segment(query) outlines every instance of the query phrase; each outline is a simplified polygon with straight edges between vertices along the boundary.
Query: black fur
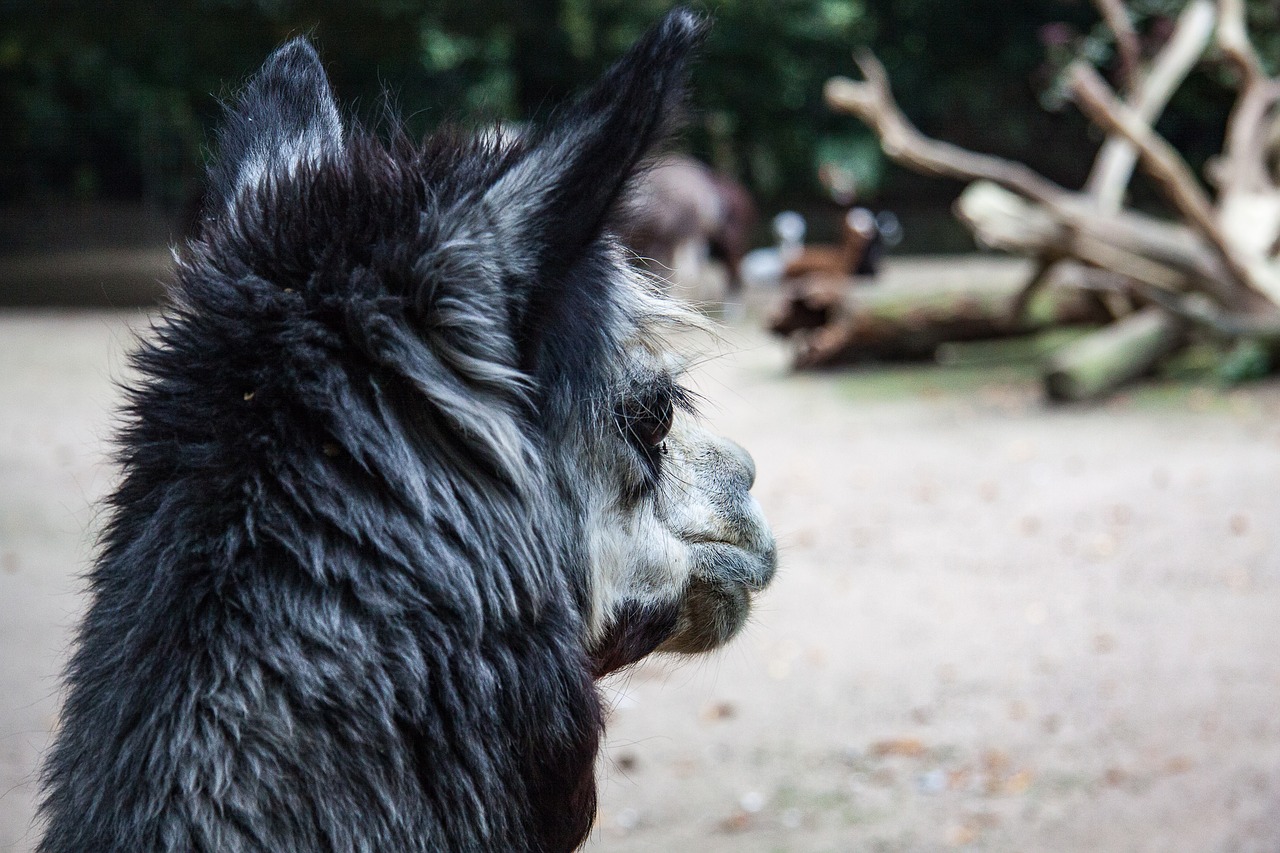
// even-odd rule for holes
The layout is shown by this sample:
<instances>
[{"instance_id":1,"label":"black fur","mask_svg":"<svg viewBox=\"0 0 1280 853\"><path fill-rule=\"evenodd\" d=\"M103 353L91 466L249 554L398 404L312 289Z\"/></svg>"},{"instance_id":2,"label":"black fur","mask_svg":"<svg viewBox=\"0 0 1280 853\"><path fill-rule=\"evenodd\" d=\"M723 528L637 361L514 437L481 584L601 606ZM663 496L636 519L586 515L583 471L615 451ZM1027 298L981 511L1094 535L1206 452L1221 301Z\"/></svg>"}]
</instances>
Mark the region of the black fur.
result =
<instances>
[{"instance_id":1,"label":"black fur","mask_svg":"<svg viewBox=\"0 0 1280 853\"><path fill-rule=\"evenodd\" d=\"M580 844L595 817L593 766L603 723L582 627L587 567L581 550L583 509L562 442L597 425L590 421L625 319L625 305L609 286L619 273L601 234L623 186L668 119L703 24L679 10L665 18L598 86L547 131L520 145L441 134L419 148L343 131L316 54L300 40L279 49L243 94L223 133L202 235L183 250L171 307L139 354L118 456L124 472L91 581L92 599L70 667L61 731L46 763L43 853L315 851L565 851ZM662 638L622 633L612 662L646 653Z\"/></svg>"},{"instance_id":2,"label":"black fur","mask_svg":"<svg viewBox=\"0 0 1280 853\"><path fill-rule=\"evenodd\" d=\"M660 606L629 603L615 615L609 633L590 652L593 677L599 678L630 665L654 651L673 633L679 623L680 610L678 606Z\"/></svg>"}]
</instances>

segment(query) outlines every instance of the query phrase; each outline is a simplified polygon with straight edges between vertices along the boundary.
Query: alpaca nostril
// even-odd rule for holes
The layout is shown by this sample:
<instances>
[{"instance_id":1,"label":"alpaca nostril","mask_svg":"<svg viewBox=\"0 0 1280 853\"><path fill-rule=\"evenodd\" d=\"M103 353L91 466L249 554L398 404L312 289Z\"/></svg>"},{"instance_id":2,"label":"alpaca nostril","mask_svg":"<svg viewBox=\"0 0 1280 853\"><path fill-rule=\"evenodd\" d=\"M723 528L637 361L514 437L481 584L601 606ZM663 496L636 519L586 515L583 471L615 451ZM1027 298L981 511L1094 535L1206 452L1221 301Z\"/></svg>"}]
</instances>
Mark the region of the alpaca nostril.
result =
<instances>
[{"instance_id":1,"label":"alpaca nostril","mask_svg":"<svg viewBox=\"0 0 1280 853\"><path fill-rule=\"evenodd\" d=\"M724 443L731 456L736 459L743 468L746 478L746 489L750 490L754 484L757 472L754 460L750 453L740 445L732 440L725 438Z\"/></svg>"}]
</instances>

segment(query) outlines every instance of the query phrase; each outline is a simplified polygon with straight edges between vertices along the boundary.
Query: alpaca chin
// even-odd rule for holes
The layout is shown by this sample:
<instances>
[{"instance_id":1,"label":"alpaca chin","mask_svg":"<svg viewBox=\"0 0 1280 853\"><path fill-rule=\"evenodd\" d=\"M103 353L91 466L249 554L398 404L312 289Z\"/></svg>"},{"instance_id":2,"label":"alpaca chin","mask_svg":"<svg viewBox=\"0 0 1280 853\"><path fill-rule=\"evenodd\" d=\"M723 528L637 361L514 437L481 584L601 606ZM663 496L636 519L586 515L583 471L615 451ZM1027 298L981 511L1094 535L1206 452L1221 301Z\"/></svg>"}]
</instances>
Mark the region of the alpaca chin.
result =
<instances>
[{"instance_id":1,"label":"alpaca chin","mask_svg":"<svg viewBox=\"0 0 1280 853\"><path fill-rule=\"evenodd\" d=\"M735 637L747 622L751 604L751 593L744 587L734 584L695 577L691 582L682 603L676 627L671 636L657 647L656 651L686 654L698 654L711 651L725 644Z\"/></svg>"},{"instance_id":2,"label":"alpaca chin","mask_svg":"<svg viewBox=\"0 0 1280 853\"><path fill-rule=\"evenodd\" d=\"M693 544L690 549L692 573L681 603L679 620L671 636L658 647L658 651L692 654L710 651L729 642L739 633L748 620L753 597L770 583L776 570L776 546L754 499L748 496L731 515L740 520L734 529L735 541L710 541Z\"/></svg>"}]
</instances>

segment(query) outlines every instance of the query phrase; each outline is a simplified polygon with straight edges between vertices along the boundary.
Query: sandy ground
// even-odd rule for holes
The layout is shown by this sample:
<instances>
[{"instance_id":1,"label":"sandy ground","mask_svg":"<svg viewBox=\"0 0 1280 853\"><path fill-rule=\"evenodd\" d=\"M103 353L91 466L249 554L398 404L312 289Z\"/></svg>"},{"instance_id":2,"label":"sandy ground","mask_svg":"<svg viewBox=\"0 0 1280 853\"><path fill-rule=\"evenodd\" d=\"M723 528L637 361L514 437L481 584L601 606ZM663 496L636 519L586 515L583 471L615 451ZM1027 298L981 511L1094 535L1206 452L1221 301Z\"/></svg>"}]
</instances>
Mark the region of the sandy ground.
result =
<instances>
[{"instance_id":1,"label":"sandy ground","mask_svg":"<svg viewBox=\"0 0 1280 853\"><path fill-rule=\"evenodd\" d=\"M953 848L1000 851L1280 851L1280 385L1236 392L1154 388L1093 409L1045 410L1021 371L912 370L788 376L783 349L739 325L692 374L710 420L752 450L760 467L757 491L781 538L783 568L744 637L715 657L682 663L649 662L607 684L611 740L601 763L602 809L590 851L926 851ZM0 851L30 851L34 769L56 718L57 675L80 602L78 576L92 553L93 504L111 484L104 451L122 358L137 313L0 313Z\"/></svg>"}]
</instances>

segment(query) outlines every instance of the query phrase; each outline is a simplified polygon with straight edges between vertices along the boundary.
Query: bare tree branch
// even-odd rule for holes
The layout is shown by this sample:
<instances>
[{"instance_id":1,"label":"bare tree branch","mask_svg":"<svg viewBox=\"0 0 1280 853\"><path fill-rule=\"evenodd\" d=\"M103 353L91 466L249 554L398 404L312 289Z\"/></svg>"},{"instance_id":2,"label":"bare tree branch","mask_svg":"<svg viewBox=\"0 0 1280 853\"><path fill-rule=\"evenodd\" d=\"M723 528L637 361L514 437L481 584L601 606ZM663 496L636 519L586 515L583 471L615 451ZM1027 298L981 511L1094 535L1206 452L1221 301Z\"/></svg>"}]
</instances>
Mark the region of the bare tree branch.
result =
<instances>
[{"instance_id":1,"label":"bare tree branch","mask_svg":"<svg viewBox=\"0 0 1280 853\"><path fill-rule=\"evenodd\" d=\"M1128 210L1109 214L1096 212L1088 198L1076 197L1055 208L1036 204L989 182L974 182L962 193L954 208L957 216L983 244L1009 253L1043 259L1075 257L1097 266L1109 267L1156 286L1170 289L1201 288L1227 306L1244 307L1240 289L1231 285L1228 274L1219 257L1199 234L1181 224L1161 221Z\"/></svg>"},{"instance_id":2,"label":"bare tree branch","mask_svg":"<svg viewBox=\"0 0 1280 853\"><path fill-rule=\"evenodd\" d=\"M1260 274L1257 267L1238 254L1219 226L1213 205L1182 158L1172 146L1115 99L1109 88L1093 68L1077 61L1069 71L1070 86L1077 103L1090 119L1108 132L1122 136L1134 145L1144 167L1173 206L1209 243L1221 257L1234 283L1280 303L1280 287Z\"/></svg>"},{"instance_id":3,"label":"bare tree branch","mask_svg":"<svg viewBox=\"0 0 1280 853\"><path fill-rule=\"evenodd\" d=\"M1008 313L1008 322L1012 325L1016 325L1021 322L1028 307L1037 292L1053 278L1054 270L1061 262L1060 258L1052 255L1043 255L1037 259L1035 268L1021 289L1016 294L1010 306Z\"/></svg>"},{"instance_id":4,"label":"bare tree branch","mask_svg":"<svg viewBox=\"0 0 1280 853\"><path fill-rule=\"evenodd\" d=\"M1280 96L1280 84L1266 76L1260 59L1249 38L1244 3L1240 0L1218 0L1219 22L1216 42L1223 54L1237 71L1239 95L1228 120L1222 156L1215 162L1214 178L1220 190L1220 206L1226 207L1244 196L1263 194L1271 195L1277 192L1266 161L1272 142L1269 131L1274 118L1273 109ZM1260 237L1266 241L1275 240L1275 234Z\"/></svg>"},{"instance_id":5,"label":"bare tree branch","mask_svg":"<svg viewBox=\"0 0 1280 853\"><path fill-rule=\"evenodd\" d=\"M1128 10L1123 0L1094 0L1095 5L1115 37L1119 64L1119 74L1120 88L1127 92L1136 87L1141 64L1141 49L1138 37Z\"/></svg>"},{"instance_id":6,"label":"bare tree branch","mask_svg":"<svg viewBox=\"0 0 1280 853\"><path fill-rule=\"evenodd\" d=\"M1191 294L1176 293L1152 287L1142 282L1135 282L1131 285L1141 295L1165 310L1215 334L1230 339L1248 338L1269 343L1280 343L1280 313L1260 315L1229 313L1223 310L1207 299Z\"/></svg>"},{"instance_id":7,"label":"bare tree branch","mask_svg":"<svg viewBox=\"0 0 1280 853\"><path fill-rule=\"evenodd\" d=\"M1242 89L1229 117L1222 155L1215 162L1213 178L1224 199L1240 194L1276 192L1267 163L1267 158L1271 142L1269 130L1274 117L1273 110L1280 97L1280 82L1260 78Z\"/></svg>"},{"instance_id":8,"label":"bare tree branch","mask_svg":"<svg viewBox=\"0 0 1280 853\"><path fill-rule=\"evenodd\" d=\"M1215 12L1211 0L1191 0L1180 14L1172 36L1152 61L1146 74L1130 83L1126 102L1137 117L1149 124L1154 122L1163 112L1172 96L1198 61L1202 58L1214 32ZM1110 134L1096 158L1084 191L1095 197L1101 209L1110 212L1120 209L1137 160L1137 151L1127 139ZM1100 4L1117 0L1098 0Z\"/></svg>"},{"instance_id":9,"label":"bare tree branch","mask_svg":"<svg viewBox=\"0 0 1280 853\"><path fill-rule=\"evenodd\" d=\"M1243 0L1217 0L1218 12L1217 45L1229 61L1234 65L1241 77L1241 87L1246 88L1265 80L1266 76L1259 57L1248 36L1245 5Z\"/></svg>"},{"instance_id":10,"label":"bare tree branch","mask_svg":"<svg viewBox=\"0 0 1280 853\"><path fill-rule=\"evenodd\" d=\"M1067 191L1018 162L979 154L926 137L910 123L893 98L886 71L872 55L857 56L865 81L834 78L827 83L826 96L832 108L858 116L879 135L884 152L894 161L925 174L941 175L973 182L957 204L957 213L983 243L1050 263L1056 259L1073 257L1166 289L1199 288L1230 310L1261 310L1271 303L1280 304L1280 281L1265 265L1262 252L1241 251L1226 238L1212 203L1177 153L1131 110L1118 103L1107 86L1093 70L1077 63L1068 74L1083 109L1110 135L1132 147L1191 227L1159 223L1129 212L1100 210L1096 199ZM1179 49L1167 51L1165 69L1185 69L1204 45L1214 18L1209 0L1192 0L1192 9L1181 18ZM1184 70L1163 78L1171 81L1147 90L1150 105L1168 97L1163 93L1185 74Z\"/></svg>"},{"instance_id":11,"label":"bare tree branch","mask_svg":"<svg viewBox=\"0 0 1280 853\"><path fill-rule=\"evenodd\" d=\"M881 63L868 52L854 54L865 80L859 82L840 77L829 79L825 89L826 100L833 109L854 115L876 132L886 155L896 162L923 173L994 184L1056 212L1059 219L1079 221L1080 217L1069 212L1066 202L1071 194L1063 188L1045 179L1023 164L992 156L979 154L928 138L911 123L894 100L886 71ZM1025 286L1016 307L1019 312L1028 304L1042 278L1036 275ZM1045 264L1053 261L1052 253L1043 256ZM988 242L994 245L1000 239L988 237ZM981 238L981 229L975 229Z\"/></svg>"},{"instance_id":12,"label":"bare tree branch","mask_svg":"<svg viewBox=\"0 0 1280 853\"><path fill-rule=\"evenodd\" d=\"M1067 260L1058 264L1053 270L1051 283L1055 286L1075 288L1092 292L1104 305L1114 320L1135 312L1133 297L1136 291L1134 280L1127 276L1109 269L1092 266L1076 261Z\"/></svg>"},{"instance_id":13,"label":"bare tree branch","mask_svg":"<svg viewBox=\"0 0 1280 853\"><path fill-rule=\"evenodd\" d=\"M828 105L834 109L853 115L863 121L877 133L884 151L890 158L924 174L950 177L968 181L987 180L1041 203L1051 205L1068 194L1065 189L1044 178L1023 164L993 156L979 154L926 137L904 115L893 97L884 66L870 52L860 52L854 57L865 79L859 82L838 76L827 81L824 92Z\"/></svg>"},{"instance_id":14,"label":"bare tree branch","mask_svg":"<svg viewBox=\"0 0 1280 853\"><path fill-rule=\"evenodd\" d=\"M1091 264L1120 263L1124 272L1160 287L1175 288L1196 280L1226 305L1239 307L1243 301L1239 287L1215 252L1204 253L1197 238L1171 230L1167 241L1161 228L1128 223L1133 216L1100 218L1095 205L1043 178L1023 164L973 152L927 138L910 123L894 100L884 67L873 57L865 53L857 58L866 78L863 82L836 77L827 82L826 97L832 108L859 117L879 135L883 149L891 159L917 171L998 186L1014 195L1006 199L992 199L992 204L979 203L979 183L970 188L958 205L958 212L986 244L1051 260L1056 252L1063 256L1082 253ZM1173 270L1157 259L1166 254L1173 259ZM1039 213L1024 202L1014 203L1017 197L1039 204Z\"/></svg>"},{"instance_id":15,"label":"bare tree branch","mask_svg":"<svg viewBox=\"0 0 1280 853\"><path fill-rule=\"evenodd\" d=\"M1214 8L1210 0L1193 0L1185 6L1169 39L1145 70L1141 65L1141 53L1136 32L1124 0L1094 0L1104 19L1115 35L1121 60L1121 77L1126 103L1140 119L1151 124L1162 114L1173 94L1203 55L1213 35L1215 22ZM1094 161L1084 192L1093 198L1099 212L1114 213L1120 210L1137 161L1137 150L1130 141L1116 134L1108 134ZM1104 246L1091 252L1094 256L1105 255L1148 280L1162 272L1137 256ZM1044 280L1028 282L1025 298L1029 299ZM1161 275L1160 286L1170 286L1171 277Z\"/></svg>"}]
</instances>

